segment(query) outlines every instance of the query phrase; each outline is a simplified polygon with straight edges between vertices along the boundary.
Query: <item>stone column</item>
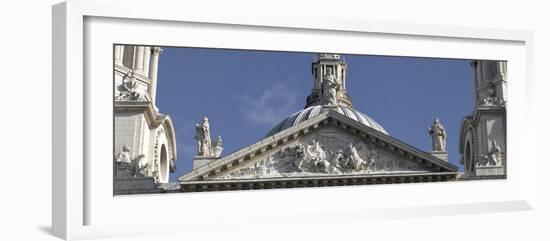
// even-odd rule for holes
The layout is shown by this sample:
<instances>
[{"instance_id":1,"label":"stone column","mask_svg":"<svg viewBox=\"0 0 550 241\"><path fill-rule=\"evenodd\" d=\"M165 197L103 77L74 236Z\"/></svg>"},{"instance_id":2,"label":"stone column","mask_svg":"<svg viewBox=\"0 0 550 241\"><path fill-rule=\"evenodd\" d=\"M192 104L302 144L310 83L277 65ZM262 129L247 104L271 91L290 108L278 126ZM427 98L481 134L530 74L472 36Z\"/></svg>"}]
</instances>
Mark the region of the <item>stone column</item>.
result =
<instances>
[{"instance_id":1,"label":"stone column","mask_svg":"<svg viewBox=\"0 0 550 241\"><path fill-rule=\"evenodd\" d=\"M502 61L499 61L496 63L496 67L497 75L499 75L499 77L504 78L506 74L505 72L505 68L506 62Z\"/></svg>"},{"instance_id":2,"label":"stone column","mask_svg":"<svg viewBox=\"0 0 550 241\"><path fill-rule=\"evenodd\" d=\"M124 46L122 45L115 45L114 48L114 52L115 64L122 65L123 61L123 50Z\"/></svg>"},{"instance_id":3,"label":"stone column","mask_svg":"<svg viewBox=\"0 0 550 241\"><path fill-rule=\"evenodd\" d=\"M145 76L149 76L150 62L151 51L151 47L147 46L148 47L144 47L143 67L143 75Z\"/></svg>"},{"instance_id":4,"label":"stone column","mask_svg":"<svg viewBox=\"0 0 550 241\"><path fill-rule=\"evenodd\" d=\"M342 77L343 89L344 89L348 88L346 86L346 78L347 68L347 64L346 66L342 68Z\"/></svg>"},{"instance_id":5,"label":"stone column","mask_svg":"<svg viewBox=\"0 0 550 241\"><path fill-rule=\"evenodd\" d=\"M151 50L151 54L149 72L149 78L151 81L149 88L149 93L151 97L154 106L155 106L156 100L156 88L157 82L158 66L159 56L162 51L163 50L159 47L152 47Z\"/></svg>"},{"instance_id":6,"label":"stone column","mask_svg":"<svg viewBox=\"0 0 550 241\"><path fill-rule=\"evenodd\" d=\"M144 47L142 46L138 46L136 50L136 54L134 62L134 67L136 71L137 72L143 74L143 63L144 51Z\"/></svg>"}]
</instances>

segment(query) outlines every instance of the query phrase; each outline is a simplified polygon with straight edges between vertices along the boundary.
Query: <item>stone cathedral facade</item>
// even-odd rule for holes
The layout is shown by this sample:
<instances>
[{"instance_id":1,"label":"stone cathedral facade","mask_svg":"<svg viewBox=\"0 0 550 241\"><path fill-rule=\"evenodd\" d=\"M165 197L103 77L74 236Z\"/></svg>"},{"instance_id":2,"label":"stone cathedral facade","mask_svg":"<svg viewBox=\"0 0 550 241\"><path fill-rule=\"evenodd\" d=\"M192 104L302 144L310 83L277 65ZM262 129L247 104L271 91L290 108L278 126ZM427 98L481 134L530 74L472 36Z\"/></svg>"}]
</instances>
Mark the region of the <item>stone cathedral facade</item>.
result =
<instances>
[{"instance_id":1,"label":"stone cathedral facade","mask_svg":"<svg viewBox=\"0 0 550 241\"><path fill-rule=\"evenodd\" d=\"M311 69L313 82L310 95L306 98L304 108L283 119L260 140L230 154L224 156L221 136L213 140L210 134L210 122L216 122L205 117L195 125L196 154L193 160L193 170L179 177L176 186L166 189L161 184L168 182L168 173L175 170L176 147L173 123L168 115L161 114L155 103L159 54L161 48L141 46L115 46L115 154L115 194L118 179L120 194L167 191L174 192L214 191L373 184L433 182L479 179L497 179L506 177L506 126L507 76L506 61L472 61L475 103L471 115L464 117L461 127L459 146L460 162L464 167L464 171L449 162L447 152L447 135L443 124L438 118L430 117L435 119L427 131L432 140L432 147L430 151L421 150L394 137L383 128L382 124L353 107L352 97L348 96L346 83L348 67L343 57L338 54L316 54Z\"/></svg>"},{"instance_id":2,"label":"stone cathedral facade","mask_svg":"<svg viewBox=\"0 0 550 241\"><path fill-rule=\"evenodd\" d=\"M194 161L194 170L180 177L180 192L255 189L398 183L431 182L492 178L505 178L506 159L505 154L506 131L505 127L506 103L506 63L495 61L473 61L476 104L472 115L464 118L461 129L460 145L461 163L465 165L465 172L461 172L458 167L448 162L446 143L446 130L437 117L427 132L432 138L432 150L428 152L419 149L391 136L380 124L367 115L353 108L352 98L348 95L346 85L347 66L340 54L318 54L312 64L313 84L310 95L306 98L305 108L285 118L259 141L226 156L206 154L199 152ZM197 124L197 140L200 145L209 145L211 136L204 136L208 133L209 123Z\"/></svg>"},{"instance_id":3,"label":"stone cathedral facade","mask_svg":"<svg viewBox=\"0 0 550 241\"><path fill-rule=\"evenodd\" d=\"M169 173L174 172L176 168L174 162L177 156L177 148L174 124L170 116L160 112L156 102L157 80L159 57L162 51L161 47L150 46L114 45L114 52L114 153L114 185L115 193L135 192L137 190L144 190L155 189L158 185L169 181Z\"/></svg>"}]
</instances>

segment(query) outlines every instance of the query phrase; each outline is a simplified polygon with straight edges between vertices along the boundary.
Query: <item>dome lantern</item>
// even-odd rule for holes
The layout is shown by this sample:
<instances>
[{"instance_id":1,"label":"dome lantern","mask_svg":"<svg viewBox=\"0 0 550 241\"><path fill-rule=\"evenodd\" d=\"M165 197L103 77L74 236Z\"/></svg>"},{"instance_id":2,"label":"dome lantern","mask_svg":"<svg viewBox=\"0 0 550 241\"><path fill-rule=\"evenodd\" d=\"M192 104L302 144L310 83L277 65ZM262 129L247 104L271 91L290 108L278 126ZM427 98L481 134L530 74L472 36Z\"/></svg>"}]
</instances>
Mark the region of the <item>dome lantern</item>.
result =
<instances>
[{"instance_id":1,"label":"dome lantern","mask_svg":"<svg viewBox=\"0 0 550 241\"><path fill-rule=\"evenodd\" d=\"M306 108L315 105L325 105L329 104L340 105L348 107L352 107L351 99L347 94L346 85L347 65L340 54L319 53L315 55L312 65L312 73L314 81L312 90L306 101ZM333 92L333 93L329 93L331 87ZM331 94L333 99L331 100Z\"/></svg>"}]
</instances>

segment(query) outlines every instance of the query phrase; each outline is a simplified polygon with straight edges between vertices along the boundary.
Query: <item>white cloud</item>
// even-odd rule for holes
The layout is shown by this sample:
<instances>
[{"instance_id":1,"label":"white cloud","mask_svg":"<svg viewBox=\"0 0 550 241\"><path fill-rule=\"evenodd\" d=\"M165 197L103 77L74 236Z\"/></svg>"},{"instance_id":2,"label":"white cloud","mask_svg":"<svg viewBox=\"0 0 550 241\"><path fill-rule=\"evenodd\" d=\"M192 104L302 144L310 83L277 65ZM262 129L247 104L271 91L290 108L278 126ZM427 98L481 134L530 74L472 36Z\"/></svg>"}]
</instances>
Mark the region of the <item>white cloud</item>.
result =
<instances>
[{"instance_id":1,"label":"white cloud","mask_svg":"<svg viewBox=\"0 0 550 241\"><path fill-rule=\"evenodd\" d=\"M255 124L272 126L276 124L291 113L295 111L298 95L293 90L282 83L274 83L273 85L266 89L257 96L245 96L241 99L245 102L242 104L245 118Z\"/></svg>"}]
</instances>

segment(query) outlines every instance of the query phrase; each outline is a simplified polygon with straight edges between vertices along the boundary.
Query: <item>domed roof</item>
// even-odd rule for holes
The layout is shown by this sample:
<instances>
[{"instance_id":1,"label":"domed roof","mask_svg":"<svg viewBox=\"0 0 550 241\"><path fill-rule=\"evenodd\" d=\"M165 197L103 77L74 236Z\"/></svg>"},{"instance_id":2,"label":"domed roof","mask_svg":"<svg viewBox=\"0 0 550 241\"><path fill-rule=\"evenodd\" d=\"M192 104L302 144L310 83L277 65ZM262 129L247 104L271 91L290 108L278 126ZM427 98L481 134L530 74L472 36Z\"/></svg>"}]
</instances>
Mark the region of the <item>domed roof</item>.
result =
<instances>
[{"instance_id":1,"label":"domed roof","mask_svg":"<svg viewBox=\"0 0 550 241\"><path fill-rule=\"evenodd\" d=\"M334 110L347 117L360 123L383 133L389 135L387 131L379 124L374 120L368 116L352 108L340 105L336 107L329 107L322 105L315 105L306 108L300 111L293 114L286 118L274 127L266 136L270 136L289 128L314 117L325 111Z\"/></svg>"}]
</instances>

